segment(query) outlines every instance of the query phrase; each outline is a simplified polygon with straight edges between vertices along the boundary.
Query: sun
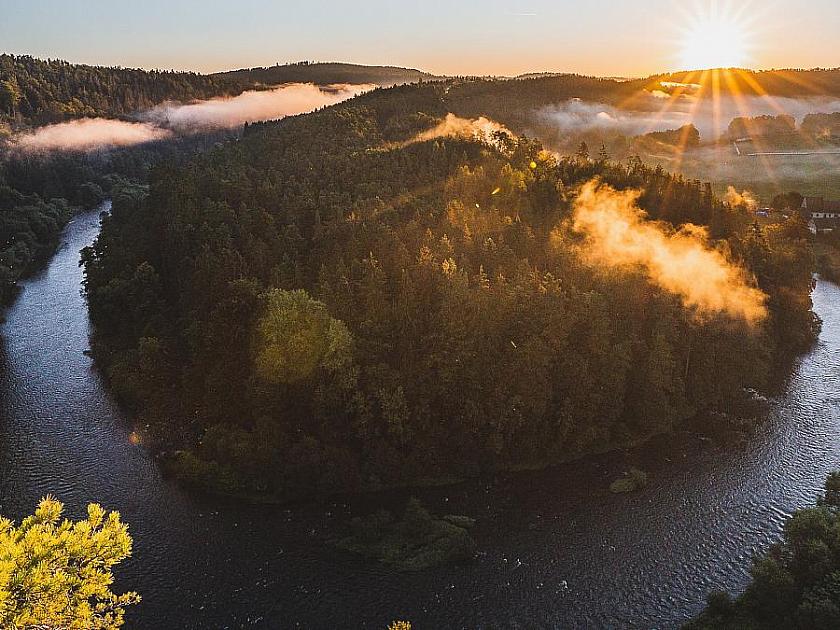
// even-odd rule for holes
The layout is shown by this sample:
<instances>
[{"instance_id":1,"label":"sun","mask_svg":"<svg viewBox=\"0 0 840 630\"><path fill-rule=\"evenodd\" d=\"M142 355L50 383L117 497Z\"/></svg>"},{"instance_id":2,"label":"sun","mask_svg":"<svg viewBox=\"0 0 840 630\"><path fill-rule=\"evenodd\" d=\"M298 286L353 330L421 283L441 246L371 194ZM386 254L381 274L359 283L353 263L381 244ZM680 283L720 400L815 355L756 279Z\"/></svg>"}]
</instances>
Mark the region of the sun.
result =
<instances>
[{"instance_id":1,"label":"sun","mask_svg":"<svg viewBox=\"0 0 840 630\"><path fill-rule=\"evenodd\" d=\"M681 58L682 69L689 70L741 67L749 63L749 29L735 17L714 12L707 15L695 17L690 25L684 28L681 38L682 45Z\"/></svg>"}]
</instances>

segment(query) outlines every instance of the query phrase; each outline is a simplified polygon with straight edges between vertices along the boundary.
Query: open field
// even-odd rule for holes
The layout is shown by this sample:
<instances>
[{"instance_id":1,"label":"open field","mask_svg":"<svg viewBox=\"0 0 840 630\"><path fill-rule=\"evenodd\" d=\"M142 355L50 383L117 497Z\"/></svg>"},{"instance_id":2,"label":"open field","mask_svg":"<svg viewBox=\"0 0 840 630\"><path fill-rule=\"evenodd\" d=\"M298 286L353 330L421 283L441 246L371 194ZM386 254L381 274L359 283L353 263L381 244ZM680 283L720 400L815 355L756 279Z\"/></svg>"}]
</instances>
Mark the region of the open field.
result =
<instances>
[{"instance_id":1,"label":"open field","mask_svg":"<svg viewBox=\"0 0 840 630\"><path fill-rule=\"evenodd\" d=\"M770 155L736 155L731 145L720 145L713 147L704 147L688 151L680 157L654 156L642 156L647 163L660 164L666 169L683 173L686 177L711 182L716 193L723 194L729 185L753 191L763 202L768 203L775 194L793 191L806 195L824 196L831 198L840 197L840 153L817 153L803 154L786 152ZM830 151L827 147L821 151Z\"/></svg>"}]
</instances>

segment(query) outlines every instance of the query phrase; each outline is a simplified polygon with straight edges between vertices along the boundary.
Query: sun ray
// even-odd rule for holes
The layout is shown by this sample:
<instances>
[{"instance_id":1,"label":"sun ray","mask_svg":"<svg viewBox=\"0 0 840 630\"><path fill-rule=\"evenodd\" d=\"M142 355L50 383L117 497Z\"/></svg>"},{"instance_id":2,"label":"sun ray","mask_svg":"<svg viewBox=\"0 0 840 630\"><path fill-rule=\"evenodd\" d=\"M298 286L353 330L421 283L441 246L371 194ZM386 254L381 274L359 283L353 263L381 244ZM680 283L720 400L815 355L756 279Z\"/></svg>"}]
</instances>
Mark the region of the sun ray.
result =
<instances>
[{"instance_id":1,"label":"sun ray","mask_svg":"<svg viewBox=\"0 0 840 630\"><path fill-rule=\"evenodd\" d=\"M751 73L740 70L736 70L737 76L743 80L759 97L763 98L778 115L787 115L790 113L771 95L770 95ZM819 149L818 143L813 139L799 130L798 136L812 149Z\"/></svg>"},{"instance_id":2,"label":"sun ray","mask_svg":"<svg viewBox=\"0 0 840 630\"><path fill-rule=\"evenodd\" d=\"M668 98L664 100L661 107L656 111L651 119L644 129L643 134L645 134L659 129L662 122L667 114L671 112L677 104L681 101L688 90L686 86L676 86L672 91ZM621 108L624 104L619 105Z\"/></svg>"},{"instance_id":3,"label":"sun ray","mask_svg":"<svg viewBox=\"0 0 840 630\"><path fill-rule=\"evenodd\" d=\"M723 77L727 83L730 94L738 109L740 114L747 117L752 115L751 109L745 101L740 88L730 72L726 72ZM778 185L778 177L768 155L758 155L760 160L768 177L774 185ZM765 151L759 151L760 154Z\"/></svg>"},{"instance_id":4,"label":"sun ray","mask_svg":"<svg viewBox=\"0 0 840 630\"><path fill-rule=\"evenodd\" d=\"M684 129L681 134L674 152L674 158L673 163L669 169L676 173L680 173L688 143L689 137L689 129ZM696 113L702 102L702 94L698 94L695 99L688 113L688 122L694 120ZM700 72L699 81L702 84L705 80L709 70L704 70ZM670 182L666 191L666 198L667 198L674 183Z\"/></svg>"}]
</instances>

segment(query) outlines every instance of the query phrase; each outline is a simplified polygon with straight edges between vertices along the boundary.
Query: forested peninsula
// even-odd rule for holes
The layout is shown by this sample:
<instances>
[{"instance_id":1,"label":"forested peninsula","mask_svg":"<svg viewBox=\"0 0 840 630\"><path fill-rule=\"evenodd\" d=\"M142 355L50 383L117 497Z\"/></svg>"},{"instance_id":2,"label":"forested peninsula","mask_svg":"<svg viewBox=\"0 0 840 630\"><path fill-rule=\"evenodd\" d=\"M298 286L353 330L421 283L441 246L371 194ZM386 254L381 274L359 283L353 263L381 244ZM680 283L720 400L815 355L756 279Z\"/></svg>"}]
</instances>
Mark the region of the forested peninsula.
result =
<instances>
[{"instance_id":1,"label":"forested peninsula","mask_svg":"<svg viewBox=\"0 0 840 630\"><path fill-rule=\"evenodd\" d=\"M424 83L378 90L315 113L248 127L243 138L220 146L183 165L160 165L151 174L149 191L118 192L97 242L83 254L96 357L121 401L136 414L145 435L181 477L213 491L285 499L327 492L438 482L494 470L533 467L634 444L653 435L719 421L755 392L766 391L775 365L811 344L818 328L810 304L813 263L807 228L797 215L776 227L753 224L744 209L721 203L708 186L644 166L639 159L617 164L604 155L555 156L536 141L501 130L482 137L429 134L458 104L445 83ZM724 314L699 314L631 266L618 270L593 264L580 254L581 239L569 222L582 187L593 181L619 191L638 190L638 205L663 226L704 226L714 247L746 271L766 299L767 317L752 324Z\"/></svg>"}]
</instances>

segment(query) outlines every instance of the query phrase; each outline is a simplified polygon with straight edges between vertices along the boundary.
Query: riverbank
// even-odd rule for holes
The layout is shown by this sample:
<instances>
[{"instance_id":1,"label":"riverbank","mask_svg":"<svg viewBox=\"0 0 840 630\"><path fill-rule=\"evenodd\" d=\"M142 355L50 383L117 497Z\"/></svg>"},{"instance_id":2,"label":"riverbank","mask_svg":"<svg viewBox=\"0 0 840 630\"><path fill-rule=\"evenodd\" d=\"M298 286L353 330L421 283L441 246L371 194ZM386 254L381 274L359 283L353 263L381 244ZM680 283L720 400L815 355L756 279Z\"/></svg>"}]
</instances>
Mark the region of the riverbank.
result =
<instances>
[{"instance_id":1,"label":"riverbank","mask_svg":"<svg viewBox=\"0 0 840 630\"><path fill-rule=\"evenodd\" d=\"M549 460L533 461L481 471L469 476L421 478L402 483L365 485L351 492L293 493L282 495L256 492L247 487L238 485L235 471L222 469L217 463L200 461L190 450L168 451L160 444L145 442L166 476L190 489L208 496L255 505L287 506L310 502L344 502L368 495L373 497L386 493L408 493L437 488L444 489L471 483L478 483L502 475L551 472L565 467L597 461L604 457L621 455L627 462L627 468L617 474L623 476L632 470L645 470L647 453L656 448L678 457L691 450L714 448L738 448L767 421L768 399L761 397L751 397L744 400L736 414L716 414L697 416L686 421L684 426L650 434L625 442ZM787 375L778 377L779 384L787 380ZM613 480L606 481L604 489L608 489Z\"/></svg>"},{"instance_id":2,"label":"riverbank","mask_svg":"<svg viewBox=\"0 0 840 630\"><path fill-rule=\"evenodd\" d=\"M817 262L818 271L823 278L836 284L840 283L840 249L833 243L822 241L817 241L814 245L815 254Z\"/></svg>"},{"instance_id":3,"label":"riverbank","mask_svg":"<svg viewBox=\"0 0 840 630\"><path fill-rule=\"evenodd\" d=\"M61 235L70 219L82 210L69 205L64 199L45 202L39 199L21 196L21 205L3 207L2 190L0 190L0 233L9 234L8 241L0 254L0 309L4 309L11 305L18 295L20 290L19 282L31 276L45 266L53 256L60 242Z\"/></svg>"},{"instance_id":4,"label":"riverbank","mask_svg":"<svg viewBox=\"0 0 840 630\"><path fill-rule=\"evenodd\" d=\"M702 609L707 591L718 588L736 593L746 584L751 556L779 539L786 514L814 502L829 471L840 468L840 416L836 408L840 385L840 287L820 281L814 293L815 311L825 321L818 345L796 362L782 394L769 400L768 420L742 441L722 448L694 433L678 436L668 444L656 439L635 451L619 451L536 472L498 473L446 487L388 491L283 507L245 504L191 493L162 477L150 453L132 438L133 425L122 415L88 356L90 327L80 287L79 250L90 243L99 229L98 210L72 219L56 256L30 279L2 325L0 385L0 514L17 519L30 513L40 497L50 492L66 503L69 517L81 516L90 499L120 511L135 540L133 555L118 573L115 590L137 590L144 598L126 624L141 630L159 628L161 618L170 626L197 628L355 627L382 630L392 619L409 618L420 628L545 626L675 628ZM409 496L416 496L434 514L464 514L477 520L471 532L480 551L475 562L404 574L326 547L325 541L343 532L353 518L385 509L401 513ZM649 485L633 494L612 495L608 485L633 465L649 473Z\"/></svg>"}]
</instances>

